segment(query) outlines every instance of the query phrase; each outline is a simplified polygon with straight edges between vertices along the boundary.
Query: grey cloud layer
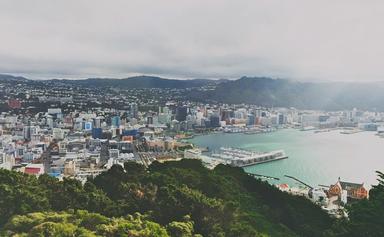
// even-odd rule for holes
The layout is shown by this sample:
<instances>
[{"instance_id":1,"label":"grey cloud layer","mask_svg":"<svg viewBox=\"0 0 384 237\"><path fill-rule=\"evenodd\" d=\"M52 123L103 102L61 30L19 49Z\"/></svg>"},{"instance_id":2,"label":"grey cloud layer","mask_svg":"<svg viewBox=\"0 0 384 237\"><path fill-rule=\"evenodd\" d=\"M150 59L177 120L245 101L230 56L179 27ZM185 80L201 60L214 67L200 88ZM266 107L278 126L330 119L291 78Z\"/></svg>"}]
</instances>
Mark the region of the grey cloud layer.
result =
<instances>
[{"instance_id":1,"label":"grey cloud layer","mask_svg":"<svg viewBox=\"0 0 384 237\"><path fill-rule=\"evenodd\" d=\"M137 74L147 74L176 77L235 78L244 75L258 75L289 78L301 80L350 80L359 81L384 79L384 70L381 64L384 60L384 29L381 25L384 19L384 1L324 0L319 1L297 0L288 1L267 0L237 1L201 0L187 1L181 0L141 1L68 0L64 1L48 0L25 1L15 0L1 0L0 5L0 27L1 31L0 52L0 72L20 74L35 77L70 77L107 76L121 77Z\"/></svg>"}]
</instances>

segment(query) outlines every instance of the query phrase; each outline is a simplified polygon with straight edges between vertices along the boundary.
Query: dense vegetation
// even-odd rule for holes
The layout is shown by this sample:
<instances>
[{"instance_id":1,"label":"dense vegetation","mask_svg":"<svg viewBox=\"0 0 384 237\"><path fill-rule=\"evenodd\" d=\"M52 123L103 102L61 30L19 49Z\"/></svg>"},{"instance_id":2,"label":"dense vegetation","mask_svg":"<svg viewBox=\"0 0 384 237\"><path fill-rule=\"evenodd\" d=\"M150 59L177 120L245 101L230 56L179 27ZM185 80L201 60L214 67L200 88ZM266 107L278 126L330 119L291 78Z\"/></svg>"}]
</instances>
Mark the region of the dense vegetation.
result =
<instances>
[{"instance_id":1,"label":"dense vegetation","mask_svg":"<svg viewBox=\"0 0 384 237\"><path fill-rule=\"evenodd\" d=\"M379 177L379 183L370 190L369 195L369 199L360 201L354 204L349 207L349 222L340 222L338 230L343 232L343 236L350 236L354 237L367 236L376 236L374 237L384 236L384 174L380 172L377 172Z\"/></svg>"},{"instance_id":2,"label":"dense vegetation","mask_svg":"<svg viewBox=\"0 0 384 237\"><path fill-rule=\"evenodd\" d=\"M0 170L0 227L4 236L19 234L23 236L59 236L51 233L63 232L62 236L198 236L352 236L383 236L384 224L381 217L384 210L384 181L373 189L370 200L360 202L350 207L350 221L344 220L334 221L317 206L304 198L288 195L271 186L248 175L241 169L221 165L212 170L205 169L198 160L183 160L178 162L154 163L147 169L135 163L126 163L124 167L114 166L108 171L87 182L83 185L76 180L66 179L62 181L43 175L38 178L11 171Z\"/></svg>"},{"instance_id":3,"label":"dense vegetation","mask_svg":"<svg viewBox=\"0 0 384 237\"><path fill-rule=\"evenodd\" d=\"M158 224L147 220L138 214L134 216L129 215L124 218L109 218L97 213L92 213L80 211L60 212L39 212L22 215L18 215L11 218L4 228L3 235L8 236L16 235L45 236L85 236L89 237L94 236L133 236L164 237L169 236L166 229ZM176 223L172 222L169 226L169 232L180 231L187 233L192 233L193 229L193 224L187 223ZM179 225L187 228L177 228Z\"/></svg>"},{"instance_id":4,"label":"dense vegetation","mask_svg":"<svg viewBox=\"0 0 384 237\"><path fill-rule=\"evenodd\" d=\"M209 80L200 79L188 80L166 79L158 77L148 76L136 76L132 77L123 79L99 78L91 78L83 80L66 80L65 83L70 83L74 85L88 86L101 87L112 87L129 89L130 88L171 88L182 89L186 88L199 87L208 85L215 84L215 81Z\"/></svg>"}]
</instances>

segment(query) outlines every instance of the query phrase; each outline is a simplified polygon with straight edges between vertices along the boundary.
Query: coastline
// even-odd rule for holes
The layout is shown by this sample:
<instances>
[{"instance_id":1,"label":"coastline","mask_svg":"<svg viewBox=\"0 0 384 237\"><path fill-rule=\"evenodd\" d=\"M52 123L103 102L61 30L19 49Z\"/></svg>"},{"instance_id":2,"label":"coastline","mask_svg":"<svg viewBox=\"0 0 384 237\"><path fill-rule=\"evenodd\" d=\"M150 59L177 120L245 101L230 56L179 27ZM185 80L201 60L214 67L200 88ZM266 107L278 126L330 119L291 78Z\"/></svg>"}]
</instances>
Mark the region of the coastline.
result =
<instances>
[{"instance_id":1,"label":"coastline","mask_svg":"<svg viewBox=\"0 0 384 237\"><path fill-rule=\"evenodd\" d=\"M375 156L370 156L364 159L360 154L366 154L366 149L371 149L377 153L380 153L383 140L376 136L371 132L362 132L346 135L340 134L338 130L333 130L328 132L316 133L312 131L301 131L291 128L285 128L273 133L247 135L241 134L213 133L197 136L187 141L198 147L209 147L211 151L221 146L236 147L252 150L267 151L283 149L290 158L274 162L254 165L244 168L246 172L283 178L284 175L293 175L305 180L313 185L322 184L332 184L339 177L355 182L363 182L369 185L377 184L375 171L381 167L384 167L384 160L378 159L378 154ZM359 145L367 139L371 141L370 148L365 148ZM348 169L340 169L346 161L354 165ZM338 141L342 142L339 147L334 143ZM333 157L339 157L337 160Z\"/></svg>"}]
</instances>

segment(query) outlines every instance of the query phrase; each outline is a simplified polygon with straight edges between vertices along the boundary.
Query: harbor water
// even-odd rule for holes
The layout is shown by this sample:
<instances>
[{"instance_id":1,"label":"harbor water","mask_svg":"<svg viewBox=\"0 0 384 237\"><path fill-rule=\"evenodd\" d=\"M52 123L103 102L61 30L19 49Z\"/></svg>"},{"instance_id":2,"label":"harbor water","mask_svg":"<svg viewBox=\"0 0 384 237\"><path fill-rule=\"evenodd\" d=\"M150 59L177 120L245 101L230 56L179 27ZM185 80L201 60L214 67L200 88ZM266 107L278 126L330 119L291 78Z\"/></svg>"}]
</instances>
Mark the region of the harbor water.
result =
<instances>
[{"instance_id":1,"label":"harbor water","mask_svg":"<svg viewBox=\"0 0 384 237\"><path fill-rule=\"evenodd\" d=\"M364 183L368 185L373 185L377 183L377 176L375 170L384 171L384 139L376 136L374 132L363 132L352 134L341 134L340 130L318 133L311 131L301 131L293 129L282 129L272 133L246 135L241 133L231 134L220 133L201 136L197 136L189 141L201 147L208 147L212 150L222 147L235 147L257 151L270 151L283 149L289 158L282 160L250 166L244 168L247 172L275 177L281 179L276 183L287 183L291 185L297 185L292 179L284 177L287 175L295 177L313 186L334 184L340 178L344 181L360 183Z\"/></svg>"}]
</instances>

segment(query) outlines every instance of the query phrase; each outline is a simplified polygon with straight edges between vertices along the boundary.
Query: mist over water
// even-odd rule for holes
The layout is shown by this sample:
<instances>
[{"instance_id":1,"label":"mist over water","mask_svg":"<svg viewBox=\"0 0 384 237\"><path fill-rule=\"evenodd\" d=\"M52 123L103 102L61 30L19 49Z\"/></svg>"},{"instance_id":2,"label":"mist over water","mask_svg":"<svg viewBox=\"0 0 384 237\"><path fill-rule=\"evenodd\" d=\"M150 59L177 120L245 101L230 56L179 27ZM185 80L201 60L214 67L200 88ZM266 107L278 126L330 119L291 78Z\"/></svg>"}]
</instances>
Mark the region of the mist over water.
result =
<instances>
[{"instance_id":1,"label":"mist over water","mask_svg":"<svg viewBox=\"0 0 384 237\"><path fill-rule=\"evenodd\" d=\"M248 172L276 177L281 179L276 183L288 183L295 186L295 182L290 179L284 177L284 175L291 175L311 185L316 185L320 184L327 185L335 183L339 177L344 181L360 183L364 182L367 186L377 184L375 170L384 171L384 139L376 136L374 132L364 132L353 134L340 134L339 130L321 133L315 133L312 131L305 132L291 129L285 129L273 133L249 135L239 134L213 134L205 136L198 136L191 140L194 144L203 147L207 146L211 149L217 149L221 146L228 146L260 151L267 151L283 149L289 157L288 159L251 166L244 169Z\"/></svg>"}]
</instances>

